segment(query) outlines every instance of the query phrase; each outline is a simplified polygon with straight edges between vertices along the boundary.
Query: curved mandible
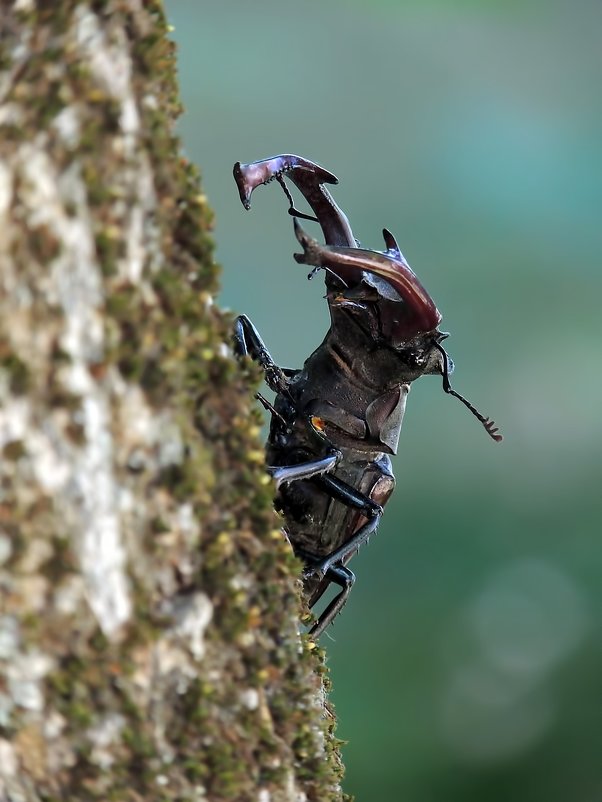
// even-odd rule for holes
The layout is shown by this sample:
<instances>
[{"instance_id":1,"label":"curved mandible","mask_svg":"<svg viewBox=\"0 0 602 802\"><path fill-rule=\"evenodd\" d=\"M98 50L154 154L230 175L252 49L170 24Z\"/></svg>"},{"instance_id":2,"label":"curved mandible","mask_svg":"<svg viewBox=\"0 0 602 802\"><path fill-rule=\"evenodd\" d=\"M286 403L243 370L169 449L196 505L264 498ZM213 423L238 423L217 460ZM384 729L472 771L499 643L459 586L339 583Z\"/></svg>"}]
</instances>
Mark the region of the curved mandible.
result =
<instances>
[{"instance_id":1,"label":"curved mandible","mask_svg":"<svg viewBox=\"0 0 602 802\"><path fill-rule=\"evenodd\" d=\"M435 330L442 318L431 296L422 285L399 251L392 248L392 240L388 241L389 251L385 253L353 247L324 246L309 236L295 219L295 234L304 251L302 254L293 254L298 263L326 268L345 281L363 271L377 275L385 279L399 294L406 305L406 311L397 322L397 331L412 337L418 334Z\"/></svg>"},{"instance_id":2,"label":"curved mandible","mask_svg":"<svg viewBox=\"0 0 602 802\"><path fill-rule=\"evenodd\" d=\"M241 200L246 209L250 209L250 197L255 188L262 184L266 184L275 179L281 182L284 176L290 179L301 192L312 209L321 228L327 245L355 247L356 243L347 217L335 202L324 184L338 184L338 179L331 173L312 161L292 154L285 154L245 164L238 162L234 165L233 174L238 187ZM290 196L283 183L285 190L293 208Z\"/></svg>"}]
</instances>

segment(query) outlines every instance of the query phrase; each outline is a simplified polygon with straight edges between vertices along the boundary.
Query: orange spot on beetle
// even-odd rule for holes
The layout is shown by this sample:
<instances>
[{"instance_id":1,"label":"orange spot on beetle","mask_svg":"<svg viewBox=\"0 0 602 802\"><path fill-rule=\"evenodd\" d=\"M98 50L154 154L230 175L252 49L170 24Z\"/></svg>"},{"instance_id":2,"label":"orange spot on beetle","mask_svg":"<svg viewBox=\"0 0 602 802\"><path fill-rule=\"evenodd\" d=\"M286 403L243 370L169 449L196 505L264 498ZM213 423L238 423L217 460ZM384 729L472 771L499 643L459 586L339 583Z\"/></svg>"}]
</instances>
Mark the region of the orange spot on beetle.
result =
<instances>
[{"instance_id":1,"label":"orange spot on beetle","mask_svg":"<svg viewBox=\"0 0 602 802\"><path fill-rule=\"evenodd\" d=\"M311 416L311 423L314 428L321 432L325 430L325 423L323 419L317 416Z\"/></svg>"}]
</instances>

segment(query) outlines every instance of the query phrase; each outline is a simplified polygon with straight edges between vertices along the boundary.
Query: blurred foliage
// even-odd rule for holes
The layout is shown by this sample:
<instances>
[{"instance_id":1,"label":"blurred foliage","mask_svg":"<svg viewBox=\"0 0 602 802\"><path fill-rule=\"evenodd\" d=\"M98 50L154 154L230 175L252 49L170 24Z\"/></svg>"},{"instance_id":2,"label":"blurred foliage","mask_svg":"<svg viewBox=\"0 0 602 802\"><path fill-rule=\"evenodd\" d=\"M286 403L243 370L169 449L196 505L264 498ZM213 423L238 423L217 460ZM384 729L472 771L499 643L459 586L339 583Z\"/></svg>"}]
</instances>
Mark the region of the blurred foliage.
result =
<instances>
[{"instance_id":1,"label":"blurred foliage","mask_svg":"<svg viewBox=\"0 0 602 802\"><path fill-rule=\"evenodd\" d=\"M320 341L328 325L319 278L309 284L291 256L296 247L283 196L275 186L257 192L251 213L242 210L231 174L232 164L290 151L315 159L341 178L335 194L364 245L379 248L383 225L394 231L409 261L442 310L456 367L454 385L501 425L506 441L496 447L460 405L442 394L438 380L426 377L412 389L395 467L398 485L376 538L353 563L359 579L346 609L324 641L330 655L341 738L346 738L347 790L367 800L592 802L602 795L602 653L600 634L602 548L600 544L601 395L600 346L602 151L600 2L499 3L455 2L363 4L232 0L228 3L174 0L166 5L180 53L180 76L186 111L181 126L186 152L202 166L205 188L216 211L218 255L224 266L222 304L250 314L279 362L297 367Z\"/></svg>"}]
</instances>

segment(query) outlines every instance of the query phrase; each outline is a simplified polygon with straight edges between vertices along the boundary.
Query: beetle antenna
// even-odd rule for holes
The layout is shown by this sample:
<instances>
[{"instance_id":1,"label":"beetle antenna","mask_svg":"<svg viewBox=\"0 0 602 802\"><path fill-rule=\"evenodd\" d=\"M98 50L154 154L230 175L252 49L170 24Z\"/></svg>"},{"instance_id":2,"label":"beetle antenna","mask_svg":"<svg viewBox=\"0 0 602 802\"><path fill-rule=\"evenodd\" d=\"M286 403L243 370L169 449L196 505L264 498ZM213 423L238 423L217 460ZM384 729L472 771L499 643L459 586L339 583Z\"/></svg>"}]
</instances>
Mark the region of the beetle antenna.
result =
<instances>
[{"instance_id":1,"label":"beetle antenna","mask_svg":"<svg viewBox=\"0 0 602 802\"><path fill-rule=\"evenodd\" d=\"M282 188L289 203L289 207L288 214L294 217L314 222L319 222L316 217L301 212L295 208L292 196L283 178L282 174L277 174L276 179Z\"/></svg>"},{"instance_id":2,"label":"beetle antenna","mask_svg":"<svg viewBox=\"0 0 602 802\"><path fill-rule=\"evenodd\" d=\"M327 273L330 273L338 282L342 283L346 290L350 286L342 279L331 269L325 266L314 266L310 272L307 276L308 280L312 280L318 272L322 270Z\"/></svg>"},{"instance_id":3,"label":"beetle antenna","mask_svg":"<svg viewBox=\"0 0 602 802\"><path fill-rule=\"evenodd\" d=\"M442 355L443 359L443 391L453 396L462 402L470 411L482 424L489 435L495 442L502 442L503 436L499 433L499 429L493 420L484 416L464 397L453 389L450 382L449 375L448 355L440 344L436 342L432 343Z\"/></svg>"}]
</instances>

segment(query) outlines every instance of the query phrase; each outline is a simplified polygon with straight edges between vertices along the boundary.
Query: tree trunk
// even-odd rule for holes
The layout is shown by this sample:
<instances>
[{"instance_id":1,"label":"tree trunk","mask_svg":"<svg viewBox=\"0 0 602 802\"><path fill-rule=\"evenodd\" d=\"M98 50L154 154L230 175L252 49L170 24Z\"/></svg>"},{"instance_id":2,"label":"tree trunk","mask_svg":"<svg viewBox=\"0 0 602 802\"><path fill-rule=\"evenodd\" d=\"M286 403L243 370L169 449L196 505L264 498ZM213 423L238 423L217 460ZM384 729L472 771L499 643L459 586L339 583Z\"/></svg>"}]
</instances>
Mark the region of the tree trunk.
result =
<instances>
[{"instance_id":1,"label":"tree trunk","mask_svg":"<svg viewBox=\"0 0 602 802\"><path fill-rule=\"evenodd\" d=\"M341 800L340 767L331 713L325 708L321 651L298 633L298 567L272 513L272 487L265 474L253 390L257 375L235 363L229 349L231 320L211 303L216 286L210 211L193 167L182 158L172 125L179 110L173 52L161 6L156 0L2 1L0 115L0 800L259 800Z\"/></svg>"}]
</instances>

